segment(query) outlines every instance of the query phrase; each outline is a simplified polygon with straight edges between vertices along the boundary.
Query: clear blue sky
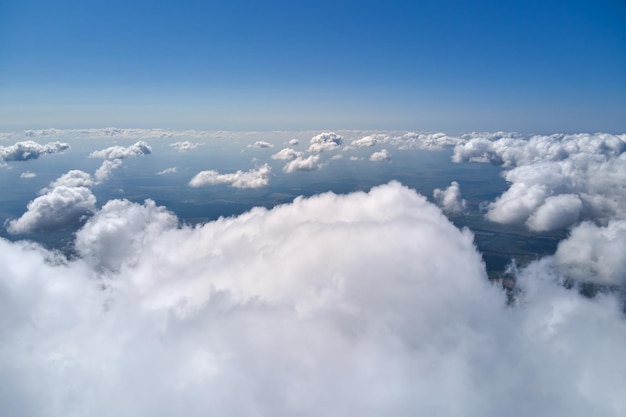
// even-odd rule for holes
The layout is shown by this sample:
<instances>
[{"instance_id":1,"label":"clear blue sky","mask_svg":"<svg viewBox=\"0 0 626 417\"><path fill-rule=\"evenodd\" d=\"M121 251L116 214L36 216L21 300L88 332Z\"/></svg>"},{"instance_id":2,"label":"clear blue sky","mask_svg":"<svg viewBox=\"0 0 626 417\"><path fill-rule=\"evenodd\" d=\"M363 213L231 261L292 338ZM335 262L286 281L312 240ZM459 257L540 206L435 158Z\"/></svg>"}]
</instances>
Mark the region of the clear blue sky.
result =
<instances>
[{"instance_id":1,"label":"clear blue sky","mask_svg":"<svg viewBox=\"0 0 626 417\"><path fill-rule=\"evenodd\" d=\"M514 130L526 132L626 131L626 2L622 0L518 1L337 1L132 1L0 0L0 130L48 127L97 127L101 126L248 129L387 129L442 130L450 133L475 130Z\"/></svg>"}]
</instances>

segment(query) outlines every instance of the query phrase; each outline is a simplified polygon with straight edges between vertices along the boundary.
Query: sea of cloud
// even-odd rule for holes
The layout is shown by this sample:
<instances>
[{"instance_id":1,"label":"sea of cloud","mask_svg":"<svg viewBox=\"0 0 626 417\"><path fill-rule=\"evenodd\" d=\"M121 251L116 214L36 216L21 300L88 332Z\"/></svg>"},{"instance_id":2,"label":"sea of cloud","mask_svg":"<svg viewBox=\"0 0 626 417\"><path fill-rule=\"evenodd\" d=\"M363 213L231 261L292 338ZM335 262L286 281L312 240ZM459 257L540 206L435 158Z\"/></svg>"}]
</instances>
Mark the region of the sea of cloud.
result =
<instances>
[{"instance_id":1,"label":"sea of cloud","mask_svg":"<svg viewBox=\"0 0 626 417\"><path fill-rule=\"evenodd\" d=\"M0 410L7 415L243 415L403 415L428 414L469 416L588 415L622 416L626 408L626 360L623 354L626 326L617 295L606 293L590 299L565 288L554 264L568 259L538 261L517 273L522 292L511 306L500 286L488 282L484 265L468 230L458 230L437 207L415 192L394 182L349 195L322 194L269 209L257 208L244 214L194 227L179 224L177 217L148 199L143 205L123 200L108 201L76 234L76 255L72 260L31 243L0 240L0 327L3 342L0 346Z\"/></svg>"},{"instance_id":2,"label":"sea of cloud","mask_svg":"<svg viewBox=\"0 0 626 417\"><path fill-rule=\"evenodd\" d=\"M619 416L626 414L625 301L626 284L625 157L626 137L605 134L534 136L504 133L449 136L442 134L366 134L341 151L344 135L328 132L312 136L307 155L286 147L271 158L286 161L284 172L320 169L321 152L348 152L362 148L429 149L454 148L454 160L502 164L511 188L487 206L486 217L496 222L522 224L535 231L571 226L570 236L558 244L555 254L510 270L516 282L515 297L490 280L469 230L455 227L444 214L462 215L466 207L458 181L432 193L439 207L397 181L346 195L325 193L269 209L255 208L241 215L194 226L183 224L174 213L148 199L142 205L122 199L112 200L98 208L91 189L109 178L125 157L145 155L153 149L143 141L127 147L117 145L90 154L106 159L94 174L71 169L42 189L21 217L6 224L10 232L21 233L80 222L70 257L29 242L0 240L0 415L229 415L375 416L424 414L466 416L588 415ZM213 170L199 172L188 185L229 184L240 189L267 186L271 169L267 163L252 170L223 174ZM589 282L602 285L594 297L583 296L578 289ZM58 132L37 131L28 137L58 136ZM134 139L146 136L146 130L131 130ZM176 149L192 151L196 146L180 145ZM165 138L194 138L169 133Z\"/></svg>"}]
</instances>

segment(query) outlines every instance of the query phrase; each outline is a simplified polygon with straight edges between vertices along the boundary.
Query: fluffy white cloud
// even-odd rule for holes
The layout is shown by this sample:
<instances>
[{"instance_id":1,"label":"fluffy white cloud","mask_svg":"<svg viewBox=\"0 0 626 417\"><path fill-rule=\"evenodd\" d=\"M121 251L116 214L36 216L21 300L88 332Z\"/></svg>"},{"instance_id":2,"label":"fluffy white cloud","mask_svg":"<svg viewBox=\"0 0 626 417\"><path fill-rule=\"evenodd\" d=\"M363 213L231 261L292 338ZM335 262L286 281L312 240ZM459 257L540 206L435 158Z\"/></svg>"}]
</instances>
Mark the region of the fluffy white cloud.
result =
<instances>
[{"instance_id":1,"label":"fluffy white cloud","mask_svg":"<svg viewBox=\"0 0 626 417\"><path fill-rule=\"evenodd\" d=\"M299 140L294 138L288 141L288 145L291 146L295 146L299 145Z\"/></svg>"},{"instance_id":2,"label":"fluffy white cloud","mask_svg":"<svg viewBox=\"0 0 626 417\"><path fill-rule=\"evenodd\" d=\"M256 169L252 169L248 171L243 171L239 170L234 173L221 174L213 170L201 171L193 177L189 183L190 186L197 187L208 185L223 184L228 184L237 188L259 188L269 185L269 175L272 168L267 164Z\"/></svg>"},{"instance_id":3,"label":"fluffy white cloud","mask_svg":"<svg viewBox=\"0 0 626 417\"><path fill-rule=\"evenodd\" d=\"M195 149L196 148L202 144L200 143L193 143L189 141L179 141L171 144L169 145L172 147L177 150L181 152Z\"/></svg>"},{"instance_id":4,"label":"fluffy white cloud","mask_svg":"<svg viewBox=\"0 0 626 417\"><path fill-rule=\"evenodd\" d=\"M583 207L582 202L578 196L570 194L563 194L549 197L532 213L525 224L533 231L546 231L564 228L577 222Z\"/></svg>"},{"instance_id":5,"label":"fluffy white cloud","mask_svg":"<svg viewBox=\"0 0 626 417\"><path fill-rule=\"evenodd\" d=\"M0 146L0 162L7 161L24 161L32 159L37 159L40 155L62 152L67 150L70 148L70 144L59 142L53 142L43 145L30 140L16 143L14 145L6 146Z\"/></svg>"},{"instance_id":6,"label":"fluffy white cloud","mask_svg":"<svg viewBox=\"0 0 626 417\"><path fill-rule=\"evenodd\" d=\"M293 160L302 156L303 152L296 151L290 148L285 148L274 154L270 158L277 160L286 160L288 161Z\"/></svg>"},{"instance_id":7,"label":"fluffy white cloud","mask_svg":"<svg viewBox=\"0 0 626 417\"><path fill-rule=\"evenodd\" d=\"M516 133L499 132L494 134L471 134L463 135L464 141L458 144L454 150L453 161L458 162L472 161L477 162L490 162L507 166L521 166L546 161L561 161L575 155L602 155L606 157L616 157L626 150L626 137L601 133L593 134L556 134L547 136L537 135L528 138Z\"/></svg>"},{"instance_id":8,"label":"fluffy white cloud","mask_svg":"<svg viewBox=\"0 0 626 417\"><path fill-rule=\"evenodd\" d=\"M308 150L310 152L316 152L331 151L339 148L343 141L343 137L340 135L333 132L323 132L311 138L310 143Z\"/></svg>"},{"instance_id":9,"label":"fluffy white cloud","mask_svg":"<svg viewBox=\"0 0 626 417\"><path fill-rule=\"evenodd\" d=\"M71 187L84 187L88 188L93 186L94 182L92 176L88 173L81 170L71 170L64 174L63 174L58 178L50 183L50 185L42 191L45 193L55 188L60 186Z\"/></svg>"},{"instance_id":10,"label":"fluffy white cloud","mask_svg":"<svg viewBox=\"0 0 626 417\"><path fill-rule=\"evenodd\" d=\"M170 167L158 172L157 175L162 175L173 174L177 172L177 167Z\"/></svg>"},{"instance_id":11,"label":"fluffy white cloud","mask_svg":"<svg viewBox=\"0 0 626 417\"><path fill-rule=\"evenodd\" d=\"M34 231L49 230L63 227L71 225L79 221L82 217L95 211L96 198L88 188L80 186L76 187L72 187L59 185L28 203L27 210L20 218L8 221L6 227L8 232L14 234L28 233Z\"/></svg>"},{"instance_id":12,"label":"fluffy white cloud","mask_svg":"<svg viewBox=\"0 0 626 417\"><path fill-rule=\"evenodd\" d=\"M350 145L350 146L354 148L371 147L376 145L381 138L384 141L387 137L384 135L369 135L358 139L353 140Z\"/></svg>"},{"instance_id":13,"label":"fluffy white cloud","mask_svg":"<svg viewBox=\"0 0 626 417\"><path fill-rule=\"evenodd\" d=\"M283 171L287 173L291 173L297 171L309 171L316 170L320 168L320 159L319 155L312 155L304 159L302 156L299 156L295 159L289 162L283 167Z\"/></svg>"},{"instance_id":14,"label":"fluffy white cloud","mask_svg":"<svg viewBox=\"0 0 626 417\"><path fill-rule=\"evenodd\" d=\"M92 158L113 159L119 159L138 156L143 155L150 154L152 150L150 146L146 142L142 141L139 141L134 144L130 146L126 147L121 146L117 145L93 152L88 156Z\"/></svg>"},{"instance_id":15,"label":"fluffy white cloud","mask_svg":"<svg viewBox=\"0 0 626 417\"><path fill-rule=\"evenodd\" d=\"M488 206L487 218L496 222L508 224L526 224L531 230L540 231L554 230L574 225L580 220L589 219L605 224L612 218L626 219L626 190L623 186L626 170L626 135L591 134L536 136L527 138L517 134L500 133L489 136L483 134L463 135L466 141L456 146L453 157L456 162L468 161L497 163L509 168L503 175L511 187Z\"/></svg>"},{"instance_id":16,"label":"fluffy white cloud","mask_svg":"<svg viewBox=\"0 0 626 417\"><path fill-rule=\"evenodd\" d=\"M433 195L436 202L446 213L455 214L463 213L466 208L466 201L462 198L459 184L455 180L444 190L437 188L434 190Z\"/></svg>"},{"instance_id":17,"label":"fluffy white cloud","mask_svg":"<svg viewBox=\"0 0 626 417\"><path fill-rule=\"evenodd\" d=\"M97 170L96 169L95 176L96 180L100 183L105 181L109 179L112 174L112 171L118 168L122 165L122 159L114 159L112 160L105 160Z\"/></svg>"},{"instance_id":18,"label":"fluffy white cloud","mask_svg":"<svg viewBox=\"0 0 626 417\"><path fill-rule=\"evenodd\" d=\"M382 149L381 151L375 152L370 155L370 161L385 162L390 162L392 158L390 154L386 149Z\"/></svg>"},{"instance_id":19,"label":"fluffy white cloud","mask_svg":"<svg viewBox=\"0 0 626 417\"><path fill-rule=\"evenodd\" d=\"M377 135L378 142L392 145L401 150L417 149L432 150L439 150L454 146L463 140L461 138L449 136L443 133L421 133L410 132L400 135Z\"/></svg>"},{"instance_id":20,"label":"fluffy white cloud","mask_svg":"<svg viewBox=\"0 0 626 417\"><path fill-rule=\"evenodd\" d=\"M568 238L560 243L554 257L555 264L567 276L578 280L594 282L605 284L626 286L626 220L613 220L604 227L600 227L589 222L585 222L575 227Z\"/></svg>"},{"instance_id":21,"label":"fluffy white cloud","mask_svg":"<svg viewBox=\"0 0 626 417\"><path fill-rule=\"evenodd\" d=\"M20 178L28 179L33 178L34 178L37 176L36 173L35 173L31 171L25 171L20 174Z\"/></svg>"},{"instance_id":22,"label":"fluffy white cloud","mask_svg":"<svg viewBox=\"0 0 626 417\"><path fill-rule=\"evenodd\" d=\"M4 388L0 408L12 415L172 415L184 409L187 416L217 415L398 415L517 416L566 414L570 416L622 416L626 410L624 340L626 323L614 296L607 294L589 300L556 284L544 262L535 263L519 274L520 301L507 307L504 293L489 281L470 232L456 229L433 204L405 187L395 183L344 196L328 193L267 210L259 207L238 217L224 218L197 227L177 226L177 218L148 200L143 206L125 201L109 201L77 234L78 257L68 261L32 245L0 239L0 326L3 342L0 351L0 383Z\"/></svg>"},{"instance_id":23,"label":"fluffy white cloud","mask_svg":"<svg viewBox=\"0 0 626 417\"><path fill-rule=\"evenodd\" d=\"M266 141L258 140L260 141L255 141L254 143L247 146L249 148L272 148L275 146L274 145Z\"/></svg>"}]
</instances>

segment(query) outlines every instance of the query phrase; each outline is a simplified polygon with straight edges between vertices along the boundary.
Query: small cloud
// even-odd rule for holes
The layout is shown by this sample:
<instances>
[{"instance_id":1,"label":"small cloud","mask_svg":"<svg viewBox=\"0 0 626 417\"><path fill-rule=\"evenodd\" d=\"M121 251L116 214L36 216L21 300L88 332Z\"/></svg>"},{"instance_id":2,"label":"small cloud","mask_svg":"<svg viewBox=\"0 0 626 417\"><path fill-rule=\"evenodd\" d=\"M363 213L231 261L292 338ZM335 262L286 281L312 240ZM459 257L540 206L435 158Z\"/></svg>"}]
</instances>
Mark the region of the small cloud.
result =
<instances>
[{"instance_id":1,"label":"small cloud","mask_svg":"<svg viewBox=\"0 0 626 417\"><path fill-rule=\"evenodd\" d=\"M438 188L434 190L433 195L436 202L442 208L444 212L451 214L459 214L464 212L466 208L466 201L462 199L459 184L454 180L449 187L444 190Z\"/></svg>"},{"instance_id":2,"label":"small cloud","mask_svg":"<svg viewBox=\"0 0 626 417\"><path fill-rule=\"evenodd\" d=\"M288 145L291 146L295 146L299 145L299 140L294 138L294 139L289 140Z\"/></svg>"},{"instance_id":3,"label":"small cloud","mask_svg":"<svg viewBox=\"0 0 626 417\"><path fill-rule=\"evenodd\" d=\"M357 161L365 159L363 157L351 156L349 158L350 161Z\"/></svg>"},{"instance_id":4,"label":"small cloud","mask_svg":"<svg viewBox=\"0 0 626 417\"><path fill-rule=\"evenodd\" d=\"M173 167L162 170L156 174L158 175L164 175L177 173L177 167Z\"/></svg>"},{"instance_id":5,"label":"small cloud","mask_svg":"<svg viewBox=\"0 0 626 417\"><path fill-rule=\"evenodd\" d=\"M188 185L194 187L198 187L207 185L228 184L237 188L260 188L269 184L269 175L272 169L267 163L257 169L253 169L246 172L239 170L234 173L221 174L213 170L202 171L192 178Z\"/></svg>"},{"instance_id":6,"label":"small cloud","mask_svg":"<svg viewBox=\"0 0 626 417\"><path fill-rule=\"evenodd\" d=\"M187 150L192 150L203 144L199 143L194 143L187 141L181 141L170 144L169 145L180 152L189 151Z\"/></svg>"},{"instance_id":7,"label":"small cloud","mask_svg":"<svg viewBox=\"0 0 626 417\"><path fill-rule=\"evenodd\" d=\"M33 178L34 178L37 176L36 173L29 171L27 171L20 174L20 178L28 179Z\"/></svg>"},{"instance_id":8,"label":"small cloud","mask_svg":"<svg viewBox=\"0 0 626 417\"><path fill-rule=\"evenodd\" d=\"M122 165L122 159L114 159L112 160L107 160L103 161L102 165L96 170L95 175L96 180L100 183L106 181L111 175L113 170L116 169Z\"/></svg>"},{"instance_id":9,"label":"small cloud","mask_svg":"<svg viewBox=\"0 0 626 417\"><path fill-rule=\"evenodd\" d=\"M370 161L381 162L390 162L392 158L390 154L386 149L382 149L381 151L375 152L369 157Z\"/></svg>"},{"instance_id":10,"label":"small cloud","mask_svg":"<svg viewBox=\"0 0 626 417\"><path fill-rule=\"evenodd\" d=\"M283 171L287 173L292 173L296 171L312 171L320 168L319 158L320 159L319 155L312 155L307 158L302 158L301 156L292 161L288 163L283 167Z\"/></svg>"},{"instance_id":11,"label":"small cloud","mask_svg":"<svg viewBox=\"0 0 626 417\"><path fill-rule=\"evenodd\" d=\"M249 148L273 148L274 146L274 145L268 142L264 141L257 141L247 146Z\"/></svg>"},{"instance_id":12,"label":"small cloud","mask_svg":"<svg viewBox=\"0 0 626 417\"><path fill-rule=\"evenodd\" d=\"M303 154L302 152L296 151L290 148L285 148L274 154L270 158L277 160L285 160L290 161L302 156Z\"/></svg>"}]
</instances>

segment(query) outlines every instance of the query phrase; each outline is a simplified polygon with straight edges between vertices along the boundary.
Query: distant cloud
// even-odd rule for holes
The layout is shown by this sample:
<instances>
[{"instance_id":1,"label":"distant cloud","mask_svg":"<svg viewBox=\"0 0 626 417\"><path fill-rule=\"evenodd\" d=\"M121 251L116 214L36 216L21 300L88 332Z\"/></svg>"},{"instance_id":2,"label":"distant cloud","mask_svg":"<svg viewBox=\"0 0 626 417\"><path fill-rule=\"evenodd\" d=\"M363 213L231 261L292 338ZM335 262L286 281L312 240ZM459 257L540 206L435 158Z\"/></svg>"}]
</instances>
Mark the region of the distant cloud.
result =
<instances>
[{"instance_id":1,"label":"distant cloud","mask_svg":"<svg viewBox=\"0 0 626 417\"><path fill-rule=\"evenodd\" d=\"M289 162L283 167L283 171L287 173L292 173L296 171L311 171L319 169L320 165L319 161L320 159L319 155L312 155L304 159L302 156L299 156L295 159Z\"/></svg>"},{"instance_id":2,"label":"distant cloud","mask_svg":"<svg viewBox=\"0 0 626 417\"><path fill-rule=\"evenodd\" d=\"M390 162L392 158L390 154L385 148L380 151L372 153L370 157L370 161L383 162Z\"/></svg>"},{"instance_id":3,"label":"distant cloud","mask_svg":"<svg viewBox=\"0 0 626 417\"><path fill-rule=\"evenodd\" d=\"M142 141L139 141L134 144L128 147L123 147L118 145L114 146L101 150L92 152L89 156L91 158L114 159L120 159L137 156L150 154L152 150L150 146L146 142Z\"/></svg>"},{"instance_id":4,"label":"distant cloud","mask_svg":"<svg viewBox=\"0 0 626 417\"><path fill-rule=\"evenodd\" d=\"M386 135L369 135L358 139L353 140L350 145L350 147L355 148L371 147L377 145L380 139L384 141L387 137Z\"/></svg>"},{"instance_id":5,"label":"distant cloud","mask_svg":"<svg viewBox=\"0 0 626 417\"><path fill-rule=\"evenodd\" d=\"M447 189L444 190L437 188L433 191L433 196L437 204L442 208L444 212L451 214L459 214L464 212L466 208L466 201L462 198L459 184L454 180Z\"/></svg>"},{"instance_id":6,"label":"distant cloud","mask_svg":"<svg viewBox=\"0 0 626 417\"><path fill-rule=\"evenodd\" d=\"M70 144L58 142L53 142L43 145L33 141L22 141L9 146L0 146L0 163L11 161L24 161L37 158L42 155L62 152L70 149Z\"/></svg>"},{"instance_id":7,"label":"distant cloud","mask_svg":"<svg viewBox=\"0 0 626 417\"><path fill-rule=\"evenodd\" d=\"M274 154L270 158L277 160L293 160L303 155L303 152L296 151L290 148L285 148Z\"/></svg>"},{"instance_id":8,"label":"distant cloud","mask_svg":"<svg viewBox=\"0 0 626 417\"><path fill-rule=\"evenodd\" d=\"M169 145L172 147L177 150L181 152L192 150L203 144L199 143L193 143L189 141L178 141L180 142L175 142Z\"/></svg>"},{"instance_id":9,"label":"distant cloud","mask_svg":"<svg viewBox=\"0 0 626 417\"><path fill-rule=\"evenodd\" d=\"M590 134L535 136L527 138L522 135L499 132L495 134L475 134L463 135L464 141L455 147L453 158L454 162L487 162L501 165L509 169L503 174L510 186L504 193L489 204L486 217L495 222L506 224L524 224L530 229L536 231L547 231L569 227L584 219L606 224L610 218L626 219L626 190L623 185L626 174L626 135Z\"/></svg>"},{"instance_id":10,"label":"distant cloud","mask_svg":"<svg viewBox=\"0 0 626 417\"><path fill-rule=\"evenodd\" d=\"M157 175L164 175L177 173L177 167L170 167L158 172Z\"/></svg>"},{"instance_id":11,"label":"distant cloud","mask_svg":"<svg viewBox=\"0 0 626 417\"><path fill-rule=\"evenodd\" d=\"M29 171L25 171L20 174L20 178L28 179L33 178L34 178L37 176L36 173Z\"/></svg>"},{"instance_id":12,"label":"distant cloud","mask_svg":"<svg viewBox=\"0 0 626 417\"><path fill-rule=\"evenodd\" d=\"M264 141L257 141L247 146L249 148L273 148L274 146L274 145L268 142Z\"/></svg>"},{"instance_id":13,"label":"distant cloud","mask_svg":"<svg viewBox=\"0 0 626 417\"><path fill-rule=\"evenodd\" d=\"M343 137L333 132L324 132L312 137L310 141L310 145L308 149L309 152L318 152L337 150L343 141Z\"/></svg>"},{"instance_id":14,"label":"distant cloud","mask_svg":"<svg viewBox=\"0 0 626 417\"><path fill-rule=\"evenodd\" d=\"M259 188L269 185L269 175L272 168L267 164L258 168L247 171L246 172L239 170L234 173L221 174L215 170L200 171L188 184L193 187L198 187L207 185L228 184L237 188Z\"/></svg>"},{"instance_id":15,"label":"distant cloud","mask_svg":"<svg viewBox=\"0 0 626 417\"><path fill-rule=\"evenodd\" d=\"M295 146L299 145L299 140L294 138L294 139L289 140L288 143L289 146Z\"/></svg>"}]
</instances>

